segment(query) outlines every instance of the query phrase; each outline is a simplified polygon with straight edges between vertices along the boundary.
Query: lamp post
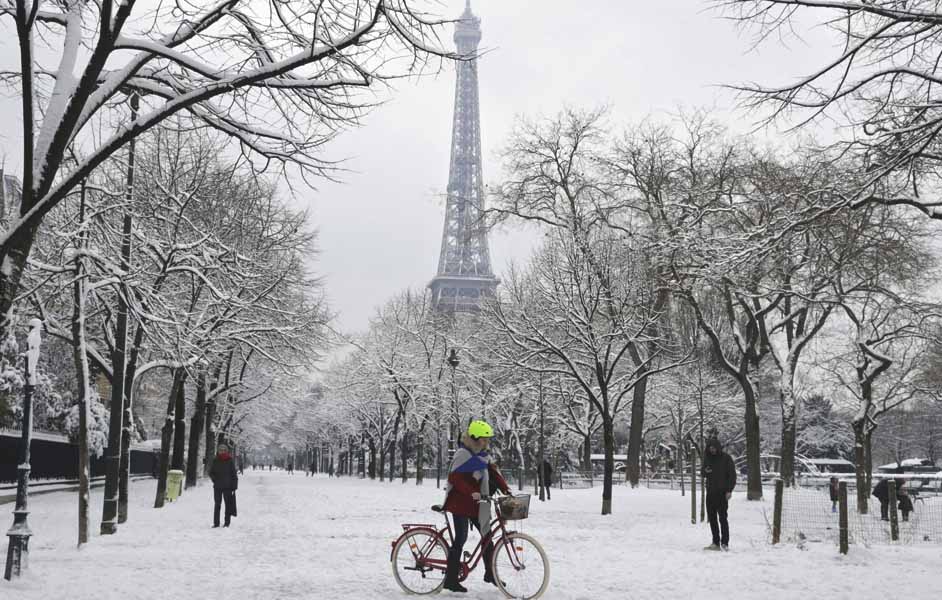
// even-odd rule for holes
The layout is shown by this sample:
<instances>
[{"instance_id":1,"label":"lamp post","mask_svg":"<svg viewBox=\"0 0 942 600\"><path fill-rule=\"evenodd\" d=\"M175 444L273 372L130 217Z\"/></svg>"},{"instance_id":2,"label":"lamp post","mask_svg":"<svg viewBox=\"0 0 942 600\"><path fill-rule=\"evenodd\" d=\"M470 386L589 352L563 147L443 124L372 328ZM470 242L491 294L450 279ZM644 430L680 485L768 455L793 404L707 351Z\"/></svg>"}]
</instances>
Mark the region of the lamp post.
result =
<instances>
[{"instance_id":1,"label":"lamp post","mask_svg":"<svg viewBox=\"0 0 942 600\"><path fill-rule=\"evenodd\" d=\"M25 377L23 411L21 426L21 440L18 461L18 481L13 525L7 533L9 543L4 578L9 581L14 577L19 577L28 566L28 545L31 534L27 521L28 511L28 487L30 468L30 448L32 428L32 396L36 381L36 373L40 350L42 321L34 318L30 322L30 329L27 340L28 346L25 363Z\"/></svg>"},{"instance_id":2,"label":"lamp post","mask_svg":"<svg viewBox=\"0 0 942 600\"><path fill-rule=\"evenodd\" d=\"M456 370L460 363L455 349L451 349L447 361L451 368L452 406L452 416L449 435L448 460L451 461L456 450L457 432L460 425L460 418L458 412L456 377Z\"/></svg>"}]
</instances>

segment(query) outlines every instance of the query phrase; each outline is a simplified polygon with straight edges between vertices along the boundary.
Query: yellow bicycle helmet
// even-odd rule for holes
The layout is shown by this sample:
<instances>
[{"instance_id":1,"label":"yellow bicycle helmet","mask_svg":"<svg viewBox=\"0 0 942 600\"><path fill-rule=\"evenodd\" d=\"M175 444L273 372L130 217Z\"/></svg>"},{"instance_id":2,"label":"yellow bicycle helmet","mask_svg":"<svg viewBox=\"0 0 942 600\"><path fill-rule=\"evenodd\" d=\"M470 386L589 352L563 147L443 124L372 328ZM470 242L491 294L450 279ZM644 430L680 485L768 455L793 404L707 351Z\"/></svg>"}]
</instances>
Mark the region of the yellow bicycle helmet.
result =
<instances>
[{"instance_id":1,"label":"yellow bicycle helmet","mask_svg":"<svg viewBox=\"0 0 942 600\"><path fill-rule=\"evenodd\" d=\"M468 431L469 436L476 438L493 438L494 436L493 430L489 424L483 421L477 420L479 421L474 421L469 424Z\"/></svg>"}]
</instances>

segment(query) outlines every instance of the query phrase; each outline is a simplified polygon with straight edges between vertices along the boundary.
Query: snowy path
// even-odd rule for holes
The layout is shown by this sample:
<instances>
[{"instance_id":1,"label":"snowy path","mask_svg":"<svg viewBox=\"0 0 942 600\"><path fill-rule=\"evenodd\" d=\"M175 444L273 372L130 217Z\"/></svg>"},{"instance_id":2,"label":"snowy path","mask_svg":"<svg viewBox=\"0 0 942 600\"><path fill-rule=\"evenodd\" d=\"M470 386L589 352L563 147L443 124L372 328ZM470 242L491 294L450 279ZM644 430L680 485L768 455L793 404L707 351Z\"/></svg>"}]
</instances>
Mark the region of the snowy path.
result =
<instances>
[{"instance_id":1,"label":"snowy path","mask_svg":"<svg viewBox=\"0 0 942 600\"><path fill-rule=\"evenodd\" d=\"M0 581L0 597L27 600L124 600L180 598L277 599L404 599L393 581L388 560L390 544L402 522L437 522L427 506L442 499L432 480L423 487L343 479L308 478L301 474L246 472L239 487L239 514L230 529L211 529L212 492L208 485L186 492L181 500L159 511L152 509L153 481L134 483L131 519L114 537L98 538L81 551L74 550L76 511L74 494L53 494L32 499L30 520L34 533L29 576L13 584ZM733 551L724 555L700 550L709 540L708 526L689 525L689 500L672 491L616 489L615 516L599 516L600 489L556 492L551 503L535 505L523 529L543 542L552 562L552 582L545 598L573 600L675 598L757 598L792 599L799 595L835 599L896 595L905 590L906 597L927 597L939 587L940 547L896 548L852 547L850 556L841 558L831 545L810 544L807 551L788 544L773 549L767 544L762 506L735 497L731 507ZM469 600L499 600L499 592L480 581L481 573L471 575ZM100 491L93 495L96 518L100 513ZM12 523L10 512L3 511L2 518Z\"/></svg>"}]
</instances>

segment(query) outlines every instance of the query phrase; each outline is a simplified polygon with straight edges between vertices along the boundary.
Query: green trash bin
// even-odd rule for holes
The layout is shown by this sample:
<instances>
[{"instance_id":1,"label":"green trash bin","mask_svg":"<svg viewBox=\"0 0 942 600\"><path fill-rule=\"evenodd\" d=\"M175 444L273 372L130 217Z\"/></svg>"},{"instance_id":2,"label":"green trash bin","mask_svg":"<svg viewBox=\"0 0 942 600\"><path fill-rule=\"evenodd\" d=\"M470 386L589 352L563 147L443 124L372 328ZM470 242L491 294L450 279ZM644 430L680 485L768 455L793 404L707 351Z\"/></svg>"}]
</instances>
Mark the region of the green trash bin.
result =
<instances>
[{"instance_id":1,"label":"green trash bin","mask_svg":"<svg viewBox=\"0 0 942 600\"><path fill-rule=\"evenodd\" d=\"M169 470L167 480L166 499L171 502L175 501L181 494L184 478L184 472L180 470Z\"/></svg>"}]
</instances>

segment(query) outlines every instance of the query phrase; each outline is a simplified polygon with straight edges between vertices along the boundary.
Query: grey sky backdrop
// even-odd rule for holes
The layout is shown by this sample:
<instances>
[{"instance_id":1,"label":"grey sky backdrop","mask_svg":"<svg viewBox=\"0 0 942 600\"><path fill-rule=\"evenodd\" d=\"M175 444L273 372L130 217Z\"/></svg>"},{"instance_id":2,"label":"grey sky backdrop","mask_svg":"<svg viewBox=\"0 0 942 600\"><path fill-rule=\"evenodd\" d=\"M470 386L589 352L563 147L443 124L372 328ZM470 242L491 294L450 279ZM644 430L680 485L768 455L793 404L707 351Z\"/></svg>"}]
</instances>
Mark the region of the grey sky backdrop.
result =
<instances>
[{"instance_id":1,"label":"grey sky backdrop","mask_svg":"<svg viewBox=\"0 0 942 600\"><path fill-rule=\"evenodd\" d=\"M590 108L609 106L613 124L637 121L649 115L665 115L683 107L716 107L718 117L740 132L751 128L749 116L732 111L734 96L718 85L748 81L782 82L808 70L829 44L827 33L818 29L802 42L792 41L787 49L774 40L751 52L752 36L741 33L706 0L472 0L475 13L482 18L484 56L479 65L485 181L496 182L501 176L496 151L504 142L518 116L552 115L565 106ZM370 113L363 127L346 133L327 150L328 159L349 158L344 184L325 183L315 191L301 189L295 201L310 208L319 231L321 252L313 266L325 277L332 306L339 312L338 328L348 331L363 329L377 306L403 288L423 288L436 273L443 218L443 193L447 183L455 72L450 64L437 76L399 82L386 103ZM498 276L509 260L525 260L537 239L534 231L503 231L491 236L492 259ZM8 168L19 168L20 123L18 102L9 97L0 99L0 152ZM0 68L15 68L17 58L12 31L5 20L0 29ZM441 0L441 14L456 18L463 10L465 0Z\"/></svg>"},{"instance_id":2,"label":"grey sky backdrop","mask_svg":"<svg viewBox=\"0 0 942 600\"><path fill-rule=\"evenodd\" d=\"M613 123L637 121L647 116L675 112L678 107L716 106L719 116L737 130L751 129L748 116L730 111L736 101L732 93L717 88L718 84L751 81L781 81L805 71L828 41L823 30L786 49L771 43L751 53L751 40L703 0L472 0L473 9L482 20L484 56L479 65L485 181L497 182L501 172L496 154L519 116L552 115L565 106L592 108L603 104L611 108ZM350 173L342 185L325 185L305 195L320 231L319 271L326 277L331 302L340 315L338 326L345 330L362 329L379 305L400 289L424 287L436 272L444 211L443 194L447 184L455 71L449 66L441 75L399 85L389 102L373 111L363 128L347 133L331 147L334 157L349 157ZM533 231L507 230L491 235L491 255L498 275L509 260L525 260L537 239ZM461 13L465 0L449 0L443 3L454 17Z\"/></svg>"}]
</instances>

